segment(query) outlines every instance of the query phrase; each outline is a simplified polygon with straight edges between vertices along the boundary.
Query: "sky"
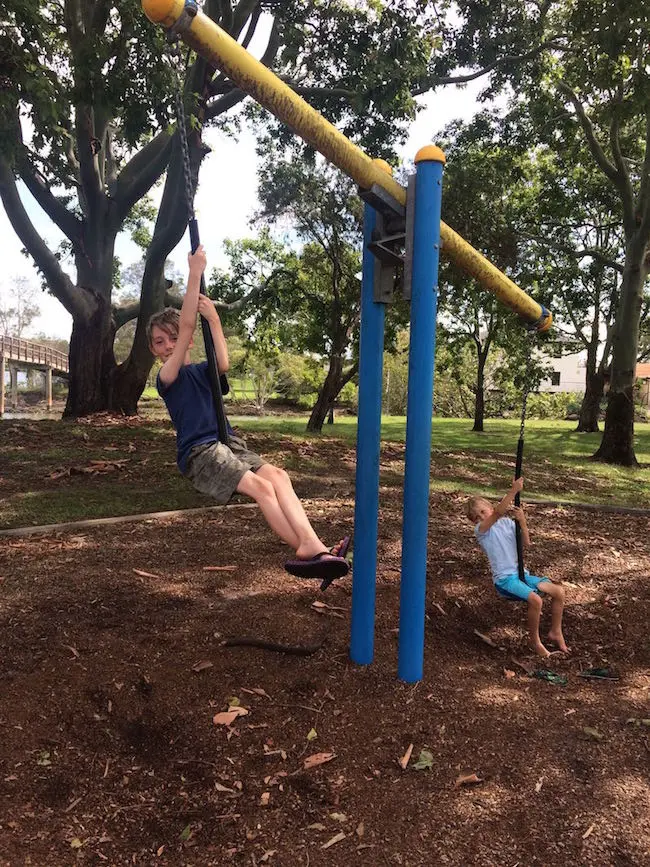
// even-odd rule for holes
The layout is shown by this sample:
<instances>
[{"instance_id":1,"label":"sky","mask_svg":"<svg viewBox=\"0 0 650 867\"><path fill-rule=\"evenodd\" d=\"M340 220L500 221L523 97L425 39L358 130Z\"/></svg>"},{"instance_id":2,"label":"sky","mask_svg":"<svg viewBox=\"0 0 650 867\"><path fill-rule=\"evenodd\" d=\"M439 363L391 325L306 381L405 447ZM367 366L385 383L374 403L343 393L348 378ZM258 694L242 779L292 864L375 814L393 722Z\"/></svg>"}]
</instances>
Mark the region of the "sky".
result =
<instances>
[{"instance_id":1,"label":"sky","mask_svg":"<svg viewBox=\"0 0 650 867\"><path fill-rule=\"evenodd\" d=\"M217 130L207 130L204 137L212 150L202 165L195 204L202 242L208 254L208 266L225 266L222 244L226 238L237 239L255 234L248 223L257 205L256 193L258 160L255 150L255 137L250 131L244 129L236 141ZM464 87L447 86L419 100L422 107L409 131L408 139L400 150L402 160L412 160L419 148L435 139L436 134L454 119L470 120L480 107L477 97L485 82L473 82ZM21 243L0 205L0 256L3 266L0 276L0 297L6 299L14 277L26 276L35 287L39 286L39 278L31 260L21 253ZM38 295L41 314L30 328L30 335L42 333L49 337L69 338L71 330L71 317L54 297L45 292ZM39 207L25 188L20 186L21 197L31 219L53 251L64 237ZM116 252L124 267L140 259L140 252L125 234L118 237ZM180 270L185 271L189 244L187 234L169 258ZM74 266L67 265L68 272L74 280ZM160 196L161 188L153 193L153 199Z\"/></svg>"}]
</instances>

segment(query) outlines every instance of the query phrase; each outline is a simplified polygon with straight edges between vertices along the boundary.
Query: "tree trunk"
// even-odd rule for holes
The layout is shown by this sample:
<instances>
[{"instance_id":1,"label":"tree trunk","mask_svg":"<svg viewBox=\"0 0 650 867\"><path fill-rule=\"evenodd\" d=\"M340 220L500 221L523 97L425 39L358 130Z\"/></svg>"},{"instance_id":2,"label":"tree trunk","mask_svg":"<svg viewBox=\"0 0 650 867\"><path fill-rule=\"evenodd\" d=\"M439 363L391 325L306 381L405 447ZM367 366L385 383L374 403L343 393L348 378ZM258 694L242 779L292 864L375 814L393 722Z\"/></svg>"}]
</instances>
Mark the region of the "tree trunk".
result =
<instances>
[{"instance_id":1,"label":"tree trunk","mask_svg":"<svg viewBox=\"0 0 650 867\"><path fill-rule=\"evenodd\" d=\"M587 371L584 397L580 408L578 424L575 432L599 432L599 426L598 421L600 410L600 406L604 391L604 374L601 370L593 372Z\"/></svg>"},{"instance_id":2,"label":"tree trunk","mask_svg":"<svg viewBox=\"0 0 650 867\"><path fill-rule=\"evenodd\" d=\"M344 383L342 374L343 362L341 356L334 356L330 358L330 365L327 375L312 411L307 424L306 431L311 432L320 433L325 420L332 405L339 393Z\"/></svg>"},{"instance_id":3,"label":"tree trunk","mask_svg":"<svg viewBox=\"0 0 650 867\"><path fill-rule=\"evenodd\" d=\"M473 432L484 432L485 399L484 394L484 375L487 356L487 352L478 351L478 355L477 374L475 396L474 419Z\"/></svg>"},{"instance_id":4,"label":"tree trunk","mask_svg":"<svg viewBox=\"0 0 650 867\"><path fill-rule=\"evenodd\" d=\"M113 343L115 331L112 321L110 308L106 301L98 298L95 311L88 320L76 318L73 322L69 353L70 368L68 396L63 416L69 418L83 416L111 408L112 385L116 365L113 353Z\"/></svg>"},{"instance_id":5,"label":"tree trunk","mask_svg":"<svg viewBox=\"0 0 650 867\"><path fill-rule=\"evenodd\" d=\"M604 432L600 447L593 456L594 460L625 466L638 466L634 450L634 391L643 284L646 276L645 263L645 242L640 237L634 237L628 242L624 272L621 287L621 297L616 319L616 332L613 344L611 380Z\"/></svg>"},{"instance_id":6,"label":"tree trunk","mask_svg":"<svg viewBox=\"0 0 650 867\"><path fill-rule=\"evenodd\" d=\"M633 386L623 392L610 393L605 420L605 428L601 445L592 458L602 462L626 466L637 466L638 464L634 451L633 435L634 431L634 411Z\"/></svg>"}]
</instances>

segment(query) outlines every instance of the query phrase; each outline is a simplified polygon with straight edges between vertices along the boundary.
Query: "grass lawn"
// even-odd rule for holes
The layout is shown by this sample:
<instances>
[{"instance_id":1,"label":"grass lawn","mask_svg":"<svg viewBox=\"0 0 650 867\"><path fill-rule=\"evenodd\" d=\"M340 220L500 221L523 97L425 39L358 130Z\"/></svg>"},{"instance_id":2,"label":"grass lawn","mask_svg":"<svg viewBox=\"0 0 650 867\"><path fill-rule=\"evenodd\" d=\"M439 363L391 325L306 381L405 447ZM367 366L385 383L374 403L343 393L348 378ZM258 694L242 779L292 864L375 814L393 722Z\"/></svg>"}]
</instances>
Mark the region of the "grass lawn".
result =
<instances>
[{"instance_id":1,"label":"grass lawn","mask_svg":"<svg viewBox=\"0 0 650 867\"><path fill-rule=\"evenodd\" d=\"M528 420L526 427L523 476L528 480L527 493L530 498L650 508L650 425L637 425L635 439L636 455L641 467L634 469L595 463L590 459L600 444L601 434L579 434L575 432L575 423L555 420ZM510 481L513 471L520 423L518 419L487 421L485 433L473 433L470 419L433 418L432 434L431 490L476 493L497 496ZM305 438L306 417L267 417L259 419L241 418L241 426L248 430ZM324 425L324 436L334 436L352 444L356 443L356 418L339 417L333 426ZM384 416L382 420L382 442L405 442L406 417Z\"/></svg>"},{"instance_id":2,"label":"grass lawn","mask_svg":"<svg viewBox=\"0 0 650 867\"><path fill-rule=\"evenodd\" d=\"M145 417L121 423L78 424L51 420L0 421L0 449L4 457L0 480L0 527L17 527L209 505L211 501L195 492L176 470L174 433L168 420L162 420L157 401L152 401ZM599 435L575 434L574 424L554 421L528 422L524 465L525 499L546 500L650 508L650 426L637 426L638 470L593 463L590 458L599 443ZM327 499L336 496L353 497L356 418L340 417L319 436L305 434L306 416L271 416L260 418L231 416L231 420L249 440L250 447L289 471L301 495ZM472 434L470 420L434 419L432 437L431 492L461 494L479 493L497 499L511 483L519 425L516 420L488 421L485 434ZM381 486L398 491L403 483L405 418L385 417L382 424ZM330 485L341 485L338 494Z\"/></svg>"}]
</instances>

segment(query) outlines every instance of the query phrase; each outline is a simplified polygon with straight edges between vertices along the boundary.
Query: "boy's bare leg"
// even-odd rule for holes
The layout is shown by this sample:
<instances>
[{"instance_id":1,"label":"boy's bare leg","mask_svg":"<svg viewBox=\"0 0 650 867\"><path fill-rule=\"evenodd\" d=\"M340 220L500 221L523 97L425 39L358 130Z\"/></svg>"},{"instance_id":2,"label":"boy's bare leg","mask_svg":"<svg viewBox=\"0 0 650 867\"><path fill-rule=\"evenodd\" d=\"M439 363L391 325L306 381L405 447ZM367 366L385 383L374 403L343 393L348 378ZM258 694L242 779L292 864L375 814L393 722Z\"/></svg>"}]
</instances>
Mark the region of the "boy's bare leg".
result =
<instances>
[{"instance_id":1,"label":"boy's bare leg","mask_svg":"<svg viewBox=\"0 0 650 867\"><path fill-rule=\"evenodd\" d=\"M555 584L550 581L545 581L539 585L539 590L551 597L551 627L548 634L548 638L554 642L560 651L567 653L571 650L567 647L563 634L562 627L562 621L565 598L565 589L560 585Z\"/></svg>"},{"instance_id":2,"label":"boy's bare leg","mask_svg":"<svg viewBox=\"0 0 650 867\"><path fill-rule=\"evenodd\" d=\"M272 486L286 522L291 528L297 541L295 548L297 557L301 559L308 559L329 550L316 533L312 527L302 505L295 492L288 474L283 470L270 464L265 464L257 471L256 475L269 482Z\"/></svg>"},{"instance_id":3,"label":"boy's bare leg","mask_svg":"<svg viewBox=\"0 0 650 867\"><path fill-rule=\"evenodd\" d=\"M530 642L535 652L540 656L547 658L551 655L547 648L542 644L539 634L539 626L542 607L542 598L534 592L532 590L528 597L528 614L527 619Z\"/></svg>"},{"instance_id":4,"label":"boy's bare leg","mask_svg":"<svg viewBox=\"0 0 650 867\"><path fill-rule=\"evenodd\" d=\"M250 497L257 502L270 528L287 544L295 550L299 547L299 540L291 525L287 520L281 507L272 485L269 481L259 477L262 469L257 472L247 471L240 481L237 487L236 491Z\"/></svg>"}]
</instances>

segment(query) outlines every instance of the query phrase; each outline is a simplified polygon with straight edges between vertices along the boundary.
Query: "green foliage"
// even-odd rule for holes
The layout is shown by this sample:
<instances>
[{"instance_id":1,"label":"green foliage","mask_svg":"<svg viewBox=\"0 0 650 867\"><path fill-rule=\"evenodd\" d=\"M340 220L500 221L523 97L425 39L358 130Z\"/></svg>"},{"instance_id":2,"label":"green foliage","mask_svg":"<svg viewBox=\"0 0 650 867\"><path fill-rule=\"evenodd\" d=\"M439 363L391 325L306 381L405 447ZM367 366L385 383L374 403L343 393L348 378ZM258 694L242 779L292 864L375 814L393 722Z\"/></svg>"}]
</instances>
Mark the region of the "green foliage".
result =
<instances>
[{"instance_id":1,"label":"green foliage","mask_svg":"<svg viewBox=\"0 0 650 867\"><path fill-rule=\"evenodd\" d=\"M557 393L534 393L529 396L527 406L527 416L536 419L565 419L570 415L575 415L579 414L583 393L573 393L559 392Z\"/></svg>"},{"instance_id":2,"label":"green foliage","mask_svg":"<svg viewBox=\"0 0 650 867\"><path fill-rule=\"evenodd\" d=\"M307 396L311 399L322 383L323 377L322 365L313 357L288 353L281 353L278 361L277 392L288 400L298 403Z\"/></svg>"}]
</instances>

